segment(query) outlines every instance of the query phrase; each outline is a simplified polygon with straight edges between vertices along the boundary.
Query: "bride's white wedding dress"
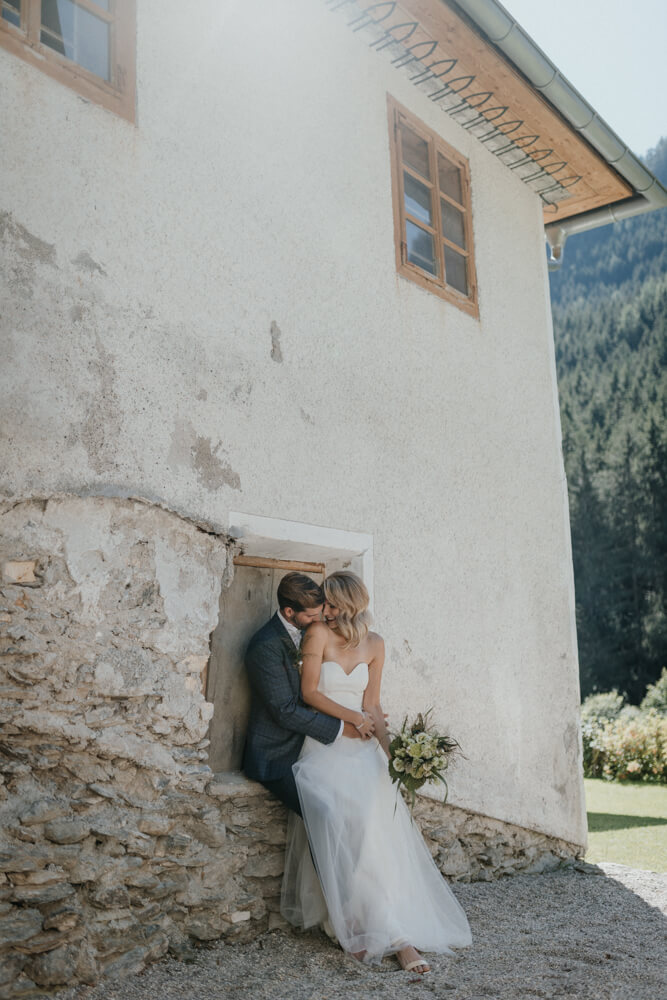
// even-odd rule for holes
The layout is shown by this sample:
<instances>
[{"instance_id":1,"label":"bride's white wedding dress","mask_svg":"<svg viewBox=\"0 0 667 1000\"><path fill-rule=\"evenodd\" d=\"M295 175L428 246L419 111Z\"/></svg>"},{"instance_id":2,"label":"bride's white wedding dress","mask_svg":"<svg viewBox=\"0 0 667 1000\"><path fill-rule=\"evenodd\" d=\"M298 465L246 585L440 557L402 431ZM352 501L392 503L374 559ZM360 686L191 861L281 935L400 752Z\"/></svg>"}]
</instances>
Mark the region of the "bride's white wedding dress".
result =
<instances>
[{"instance_id":1,"label":"bride's white wedding dress","mask_svg":"<svg viewBox=\"0 0 667 1000\"><path fill-rule=\"evenodd\" d=\"M293 768L304 820L290 813L280 912L292 923L303 928L321 924L349 952L365 952L365 961L376 961L408 944L426 952L449 953L452 947L466 947L472 940L466 915L438 870L423 839L388 772L387 758L375 738L368 740L340 738L328 746L306 736L300 757ZM369 679L368 665L360 662L348 675L336 661L325 661L322 665L318 690L349 709L361 710L363 694Z\"/></svg>"}]
</instances>

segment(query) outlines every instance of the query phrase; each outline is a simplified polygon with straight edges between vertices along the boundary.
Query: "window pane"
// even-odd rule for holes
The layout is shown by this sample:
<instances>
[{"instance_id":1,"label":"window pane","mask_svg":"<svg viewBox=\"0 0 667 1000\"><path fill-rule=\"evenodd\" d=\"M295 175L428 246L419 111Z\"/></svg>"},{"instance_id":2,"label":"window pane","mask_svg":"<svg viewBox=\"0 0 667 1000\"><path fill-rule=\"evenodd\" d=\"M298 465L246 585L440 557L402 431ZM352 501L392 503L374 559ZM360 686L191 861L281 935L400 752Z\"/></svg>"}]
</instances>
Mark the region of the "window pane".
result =
<instances>
[{"instance_id":1,"label":"window pane","mask_svg":"<svg viewBox=\"0 0 667 1000\"><path fill-rule=\"evenodd\" d=\"M2 0L1 9L2 18L17 27L20 27L20 0Z\"/></svg>"},{"instance_id":2,"label":"window pane","mask_svg":"<svg viewBox=\"0 0 667 1000\"><path fill-rule=\"evenodd\" d=\"M438 156L438 174L440 191L444 194L460 203L463 203L462 192L461 177L459 168L439 153Z\"/></svg>"},{"instance_id":3,"label":"window pane","mask_svg":"<svg viewBox=\"0 0 667 1000\"><path fill-rule=\"evenodd\" d=\"M437 275L438 271L437 263L434 252L434 244L432 235L409 221L406 221L406 236L408 261L414 264L432 275Z\"/></svg>"},{"instance_id":4,"label":"window pane","mask_svg":"<svg viewBox=\"0 0 667 1000\"><path fill-rule=\"evenodd\" d=\"M431 219L431 194L430 189L405 172L404 175L405 209L411 215L428 224L432 224Z\"/></svg>"},{"instance_id":5,"label":"window pane","mask_svg":"<svg viewBox=\"0 0 667 1000\"><path fill-rule=\"evenodd\" d=\"M466 258L456 252L446 245L443 245L444 249L446 280L446 284L456 289L466 295L468 294L468 287L466 267Z\"/></svg>"},{"instance_id":6,"label":"window pane","mask_svg":"<svg viewBox=\"0 0 667 1000\"><path fill-rule=\"evenodd\" d=\"M430 179L428 145L426 141L421 138L415 133L404 125L402 125L401 129L403 162L411 167L425 178Z\"/></svg>"},{"instance_id":7,"label":"window pane","mask_svg":"<svg viewBox=\"0 0 667 1000\"><path fill-rule=\"evenodd\" d=\"M42 20L41 42L105 80L109 80L109 25L93 14L69 0L42 0Z\"/></svg>"},{"instance_id":8,"label":"window pane","mask_svg":"<svg viewBox=\"0 0 667 1000\"><path fill-rule=\"evenodd\" d=\"M462 248L466 249L464 214L448 202L441 199L441 214L443 235L448 239Z\"/></svg>"}]
</instances>

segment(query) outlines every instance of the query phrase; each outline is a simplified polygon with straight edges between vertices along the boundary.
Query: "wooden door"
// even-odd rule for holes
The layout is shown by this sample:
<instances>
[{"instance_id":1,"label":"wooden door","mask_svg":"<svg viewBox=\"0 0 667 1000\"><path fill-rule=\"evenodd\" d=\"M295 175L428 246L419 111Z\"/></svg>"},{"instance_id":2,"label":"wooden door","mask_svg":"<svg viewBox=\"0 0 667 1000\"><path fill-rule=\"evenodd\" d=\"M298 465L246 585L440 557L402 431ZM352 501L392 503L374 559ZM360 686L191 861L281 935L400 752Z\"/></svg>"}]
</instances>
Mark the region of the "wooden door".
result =
<instances>
[{"instance_id":1,"label":"wooden door","mask_svg":"<svg viewBox=\"0 0 667 1000\"><path fill-rule=\"evenodd\" d=\"M214 704L214 712L209 729L209 765L214 772L238 770L241 766L250 702L250 693L243 663L244 654L250 638L277 610L277 589L281 579L288 572L296 570L303 572L320 584L324 578L324 565L245 557L236 557L234 578L230 586L222 591L218 624L211 638L211 654L207 677L206 698Z\"/></svg>"}]
</instances>

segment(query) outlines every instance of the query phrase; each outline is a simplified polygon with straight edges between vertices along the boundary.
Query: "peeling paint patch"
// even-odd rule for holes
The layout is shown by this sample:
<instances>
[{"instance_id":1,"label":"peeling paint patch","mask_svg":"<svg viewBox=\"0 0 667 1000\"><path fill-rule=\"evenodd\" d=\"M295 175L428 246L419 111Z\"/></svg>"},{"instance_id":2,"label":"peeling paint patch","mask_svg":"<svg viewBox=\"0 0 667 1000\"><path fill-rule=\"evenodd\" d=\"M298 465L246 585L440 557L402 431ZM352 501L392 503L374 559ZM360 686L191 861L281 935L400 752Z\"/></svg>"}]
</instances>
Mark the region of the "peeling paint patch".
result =
<instances>
[{"instance_id":1,"label":"peeling paint patch","mask_svg":"<svg viewBox=\"0 0 667 1000\"><path fill-rule=\"evenodd\" d=\"M17 254L27 261L34 263L38 262L56 266L56 256L55 245L47 243L34 235L27 229L15 221L10 212L0 212L0 239L7 237L14 244L14 248Z\"/></svg>"},{"instance_id":2,"label":"peeling paint patch","mask_svg":"<svg viewBox=\"0 0 667 1000\"><path fill-rule=\"evenodd\" d=\"M221 456L222 442L212 446L211 439L198 434L194 426L188 420L177 420L172 436L168 459L171 465L184 466L195 472L200 483L207 489L212 491L227 486L237 490L241 488L240 478L225 459Z\"/></svg>"},{"instance_id":3,"label":"peeling paint patch","mask_svg":"<svg viewBox=\"0 0 667 1000\"><path fill-rule=\"evenodd\" d=\"M78 256L71 262L80 269L86 271L91 274L97 272L106 277L106 272L101 265L94 260L87 252L83 251L78 254Z\"/></svg>"},{"instance_id":4,"label":"peeling paint patch","mask_svg":"<svg viewBox=\"0 0 667 1000\"><path fill-rule=\"evenodd\" d=\"M300 414L302 419L307 423L314 426L315 422L314 418L309 414L300 406Z\"/></svg>"},{"instance_id":5,"label":"peeling paint patch","mask_svg":"<svg viewBox=\"0 0 667 1000\"><path fill-rule=\"evenodd\" d=\"M14 291L18 299L29 299L33 297L37 269L41 264L57 268L55 246L40 239L23 226L17 223L10 212L0 212L0 245L7 250L7 263L3 265L3 273L6 274L8 287Z\"/></svg>"},{"instance_id":6,"label":"peeling paint patch","mask_svg":"<svg viewBox=\"0 0 667 1000\"><path fill-rule=\"evenodd\" d=\"M89 361L89 369L98 377L99 387L97 392L89 394L86 410L86 415L81 425L80 440L87 453L89 463L98 475L111 471L115 466L116 449L121 429L121 403L115 388L116 374L113 364L113 356L105 350L99 336L96 339L97 357Z\"/></svg>"},{"instance_id":7,"label":"peeling paint patch","mask_svg":"<svg viewBox=\"0 0 667 1000\"><path fill-rule=\"evenodd\" d=\"M271 322L270 332L271 336L271 357L274 362L279 363L283 363L283 356L281 346L280 344L281 332L275 320Z\"/></svg>"},{"instance_id":8,"label":"peeling paint patch","mask_svg":"<svg viewBox=\"0 0 667 1000\"><path fill-rule=\"evenodd\" d=\"M206 390L205 389L201 389L198 393L197 395L197 399L201 401L206 401L208 398L208 394Z\"/></svg>"},{"instance_id":9,"label":"peeling paint patch","mask_svg":"<svg viewBox=\"0 0 667 1000\"><path fill-rule=\"evenodd\" d=\"M70 310L70 317L73 322L80 322L83 317L83 308L79 305L73 305Z\"/></svg>"},{"instance_id":10,"label":"peeling paint patch","mask_svg":"<svg viewBox=\"0 0 667 1000\"><path fill-rule=\"evenodd\" d=\"M212 448L210 439L197 435L192 451L194 469L200 482L209 490L214 490L226 486L239 490L241 485L239 476L228 463L220 459L217 454L221 447L221 443Z\"/></svg>"}]
</instances>

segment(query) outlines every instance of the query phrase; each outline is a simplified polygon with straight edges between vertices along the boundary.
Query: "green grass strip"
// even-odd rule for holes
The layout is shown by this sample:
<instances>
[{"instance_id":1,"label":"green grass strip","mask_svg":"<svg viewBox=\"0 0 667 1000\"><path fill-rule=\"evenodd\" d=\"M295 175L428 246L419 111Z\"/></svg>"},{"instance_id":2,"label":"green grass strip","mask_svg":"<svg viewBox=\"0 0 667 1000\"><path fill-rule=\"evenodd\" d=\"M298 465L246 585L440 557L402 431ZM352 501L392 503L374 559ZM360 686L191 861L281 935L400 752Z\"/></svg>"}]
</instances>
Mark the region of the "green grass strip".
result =
<instances>
[{"instance_id":1,"label":"green grass strip","mask_svg":"<svg viewBox=\"0 0 667 1000\"><path fill-rule=\"evenodd\" d=\"M584 779L589 836L586 860L591 863L614 862L632 867L659 872L667 872L667 785Z\"/></svg>"}]
</instances>

